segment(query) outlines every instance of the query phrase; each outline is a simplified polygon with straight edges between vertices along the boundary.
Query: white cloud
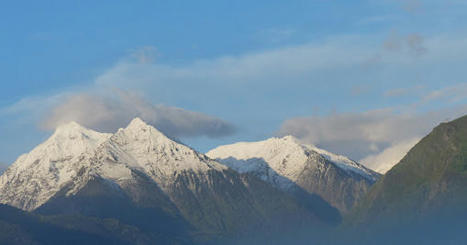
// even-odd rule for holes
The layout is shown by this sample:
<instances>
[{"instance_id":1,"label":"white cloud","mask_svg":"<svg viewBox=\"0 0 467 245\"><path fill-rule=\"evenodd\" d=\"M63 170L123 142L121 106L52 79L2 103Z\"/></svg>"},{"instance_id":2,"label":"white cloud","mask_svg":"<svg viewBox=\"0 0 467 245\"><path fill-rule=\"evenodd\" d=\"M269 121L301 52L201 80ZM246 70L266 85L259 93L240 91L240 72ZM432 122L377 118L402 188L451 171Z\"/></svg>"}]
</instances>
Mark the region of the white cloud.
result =
<instances>
[{"instance_id":1,"label":"white cloud","mask_svg":"<svg viewBox=\"0 0 467 245\"><path fill-rule=\"evenodd\" d=\"M454 85L445 87L431 92L423 97L420 104L425 104L434 101L438 100L443 100L453 102L457 102L467 98L467 83L461 83Z\"/></svg>"},{"instance_id":2,"label":"white cloud","mask_svg":"<svg viewBox=\"0 0 467 245\"><path fill-rule=\"evenodd\" d=\"M318 42L286 47L238 56L224 56L219 58L199 60L192 63L178 66L157 64L148 64L144 65L125 62L121 62L111 69L96 79L97 84L103 86L134 87L159 87L163 84L171 83L182 84L194 84L203 87L221 83L225 85L227 83L239 86L254 82L259 83L276 81L287 78L288 82L303 81L303 77L315 72L331 69L343 69L356 66L360 66L367 61L369 57L374 56L374 50L369 42L362 43L362 37L352 36L344 36Z\"/></svg>"},{"instance_id":3,"label":"white cloud","mask_svg":"<svg viewBox=\"0 0 467 245\"><path fill-rule=\"evenodd\" d=\"M370 155L360 160L361 163L374 170L381 173L385 173L388 171L406 155L409 150L419 142L420 138L414 138L395 143L382 151L376 154Z\"/></svg>"},{"instance_id":4,"label":"white cloud","mask_svg":"<svg viewBox=\"0 0 467 245\"><path fill-rule=\"evenodd\" d=\"M64 99L70 93L61 93L50 96L42 96L28 97L24 98L13 104L6 107L0 108L0 115L8 115L24 113L41 113L52 105Z\"/></svg>"},{"instance_id":5,"label":"white cloud","mask_svg":"<svg viewBox=\"0 0 467 245\"><path fill-rule=\"evenodd\" d=\"M424 92L424 86L420 85L417 85L413 87L397 88L388 90L384 92L384 96L387 97L400 97L404 96L413 95L417 96Z\"/></svg>"},{"instance_id":6,"label":"white cloud","mask_svg":"<svg viewBox=\"0 0 467 245\"><path fill-rule=\"evenodd\" d=\"M451 83L464 76L465 69L462 65L467 55L467 38L461 34L454 36L425 37L414 35L402 35L402 53L380 47L386 38L382 33L370 36L339 36L309 43L241 55L234 55L173 65L155 63L155 48L145 48L138 50L96 78L95 83L81 93L65 92L51 100L25 99L8 110L22 110L28 116L27 108L35 115L40 111L51 111L41 126L50 129L62 121L72 119L97 128L113 130L119 127L132 116L140 116L174 135L194 136L199 135L215 137L228 134L232 129L224 121L201 114L172 107L153 105L162 103L172 105L189 105L217 115L241 118L250 132L262 131L257 135L265 135L274 130L270 125L293 115L304 115L314 107L326 112L341 105L348 112L347 99L353 107L374 109L364 112L333 114L329 116L294 118L286 121L282 127L281 133L292 133L312 143L324 146L330 150L349 155L357 160L382 153L389 148L413 138L421 137L440 121L465 111L416 112L418 105L405 112L395 109L376 110L382 104L386 104L388 97L411 93L405 88L393 90L404 86L411 87L419 83L428 89L439 83L441 78ZM467 90L457 86L452 88L445 87L424 97L427 102L458 99L464 98ZM112 96L90 95L85 91L108 91L110 87L128 91L142 91L149 102ZM378 88L385 96L374 96ZM187 122L194 122L199 126L193 126ZM101 113L92 113L91 109L97 110Z\"/></svg>"},{"instance_id":7,"label":"white cloud","mask_svg":"<svg viewBox=\"0 0 467 245\"><path fill-rule=\"evenodd\" d=\"M405 113L399 112L393 109L386 109L355 113L333 114L328 116L318 117L309 117L293 118L285 121L281 127L279 134L284 135L290 134L295 136L306 142L322 147L335 152L347 155L362 162L373 169L383 172L387 170L399 161L414 142L430 132L432 128L442 122L456 118L467 113L467 106L459 106L432 112L422 113Z\"/></svg>"},{"instance_id":8,"label":"white cloud","mask_svg":"<svg viewBox=\"0 0 467 245\"><path fill-rule=\"evenodd\" d=\"M302 90L316 91L323 88L335 88L335 91L322 91L335 94L342 93L341 89L350 84L359 90L348 89L348 95L360 94L361 91L372 92L371 90L382 88L387 90L404 86L412 87L417 84L439 83L440 76L452 83L462 75L464 70L458 66L467 56L467 38L461 35L451 36L426 37L419 33L405 34L394 33L394 41L382 34L367 36L338 36L305 44L285 47L240 55L223 56L218 58L196 60L190 63L183 63L175 65L122 61L96 78L97 87L115 87L125 90L133 90L150 91L152 97L158 98L159 102L170 104L177 103L174 98L181 98L192 103L203 101L205 106L212 102L205 99L205 94L210 92L210 98L220 103L226 103L224 93L237 93L244 97L251 96L251 86L261 90L263 97L273 90L278 91L298 87ZM385 41L391 44L382 45Z\"/></svg>"},{"instance_id":9,"label":"white cloud","mask_svg":"<svg viewBox=\"0 0 467 245\"><path fill-rule=\"evenodd\" d=\"M181 108L159 105L153 105L144 100L142 97L134 93L120 91L116 91L113 95L92 94L88 93L74 94L68 96L61 102L54 105L49 112L45 114L41 123L41 127L47 130L53 130L59 125L70 121L74 121L93 129L105 132L114 132L119 128L126 126L133 118L138 117L153 125L160 130L170 136L177 137L191 137L198 136L219 137L229 135L234 132L234 127L230 124L222 120L202 113L185 110Z\"/></svg>"}]
</instances>

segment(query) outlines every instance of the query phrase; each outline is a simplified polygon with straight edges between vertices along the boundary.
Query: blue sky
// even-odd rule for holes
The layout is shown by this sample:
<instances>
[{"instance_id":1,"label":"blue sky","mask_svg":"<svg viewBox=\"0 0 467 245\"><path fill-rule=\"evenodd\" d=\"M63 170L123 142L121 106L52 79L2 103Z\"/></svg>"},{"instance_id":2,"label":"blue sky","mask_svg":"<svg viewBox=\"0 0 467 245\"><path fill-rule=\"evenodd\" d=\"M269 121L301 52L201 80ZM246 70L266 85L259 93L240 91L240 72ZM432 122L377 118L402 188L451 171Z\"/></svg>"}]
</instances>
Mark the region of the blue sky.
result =
<instances>
[{"instance_id":1,"label":"blue sky","mask_svg":"<svg viewBox=\"0 0 467 245\"><path fill-rule=\"evenodd\" d=\"M0 11L1 44L0 137L0 162L10 163L48 137L56 125L68 120L74 120L94 129L111 131L125 124L130 116L138 116L163 129L195 148L204 151L221 144L247 140L258 140L277 135L292 134L304 141L347 155L372 167L391 164L436 124L464 114L467 90L465 68L467 57L467 3L457 0L435 1L399 0L337 1L310 0L300 1L98 1L67 2L63 1L21 1L4 3ZM196 127L186 124L195 121Z\"/></svg>"}]
</instances>

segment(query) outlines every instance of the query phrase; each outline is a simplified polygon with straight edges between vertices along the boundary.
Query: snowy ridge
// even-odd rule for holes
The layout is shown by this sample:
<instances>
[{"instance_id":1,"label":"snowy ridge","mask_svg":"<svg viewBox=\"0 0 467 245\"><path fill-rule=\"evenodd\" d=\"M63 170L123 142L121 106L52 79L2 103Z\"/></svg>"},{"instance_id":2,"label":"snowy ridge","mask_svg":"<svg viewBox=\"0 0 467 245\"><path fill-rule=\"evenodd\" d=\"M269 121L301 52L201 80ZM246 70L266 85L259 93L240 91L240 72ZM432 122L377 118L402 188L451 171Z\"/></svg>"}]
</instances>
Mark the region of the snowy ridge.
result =
<instances>
[{"instance_id":1,"label":"snowy ridge","mask_svg":"<svg viewBox=\"0 0 467 245\"><path fill-rule=\"evenodd\" d=\"M7 204L29 210L39 206L51 197L64 185L71 181L76 175L78 170L76 166L76 163L87 157L91 156L96 148L110 137L110 134L104 134L89 130L82 127L76 123L72 122L59 127L49 139L35 148L30 153L20 156L17 161L10 166L0 178L0 201Z\"/></svg>"},{"instance_id":2,"label":"snowy ridge","mask_svg":"<svg viewBox=\"0 0 467 245\"><path fill-rule=\"evenodd\" d=\"M163 188L176 178L177 174L187 171L192 171L198 173L202 173L211 170L221 171L228 168L214 161L186 146L173 141L153 127L145 123L140 119L136 117L125 129L121 129L108 140L104 145L109 150L111 146L115 149L110 152L115 161L117 161L133 168L138 168L150 176Z\"/></svg>"},{"instance_id":3,"label":"snowy ridge","mask_svg":"<svg viewBox=\"0 0 467 245\"><path fill-rule=\"evenodd\" d=\"M374 181L377 179L378 175L374 172L355 162L343 156L334 154L318 148L314 146L301 144L297 139L292 136L287 136L282 138L271 138L263 141L255 142L242 142L215 148L207 153L208 156L221 162L233 169L242 173L250 172L256 175L275 184L282 189L288 189L299 177L307 165L311 162L319 166L329 162L348 173L352 173L357 174L369 180ZM269 165L269 170L266 169Z\"/></svg>"},{"instance_id":4,"label":"snowy ridge","mask_svg":"<svg viewBox=\"0 0 467 245\"><path fill-rule=\"evenodd\" d=\"M113 183L119 185L133 179L133 172L137 170L149 176L163 188L176 178L178 174L187 171L201 173L211 170L222 171L227 169L227 167L214 161L186 146L178 143L170 139L153 127L136 118L125 129L121 129L113 135L100 133L87 129L73 122L59 127L51 137L27 154L22 155L0 178L0 203L7 204L29 211L38 208L64 187L71 184L71 188L66 195L72 195L78 192L92 177L100 177Z\"/></svg>"},{"instance_id":5,"label":"snowy ridge","mask_svg":"<svg viewBox=\"0 0 467 245\"><path fill-rule=\"evenodd\" d=\"M293 181L297 179L302 171L303 166L295 163L304 163L308 157L303 150L302 146L292 143L292 138L273 138L259 142L242 142L231 145L221 146L207 153L206 155L223 163L227 166L241 173L252 173L262 179L270 182L281 188L286 190L290 188L294 185Z\"/></svg>"},{"instance_id":6,"label":"snowy ridge","mask_svg":"<svg viewBox=\"0 0 467 245\"><path fill-rule=\"evenodd\" d=\"M314 151L318 153L322 156L328 160L332 162L342 169L347 171L351 171L360 175L367 178L368 179L376 181L377 177L376 178L375 172L352 160L342 155L338 155L316 147L317 146L307 145L303 145L304 147L310 149L308 150Z\"/></svg>"}]
</instances>

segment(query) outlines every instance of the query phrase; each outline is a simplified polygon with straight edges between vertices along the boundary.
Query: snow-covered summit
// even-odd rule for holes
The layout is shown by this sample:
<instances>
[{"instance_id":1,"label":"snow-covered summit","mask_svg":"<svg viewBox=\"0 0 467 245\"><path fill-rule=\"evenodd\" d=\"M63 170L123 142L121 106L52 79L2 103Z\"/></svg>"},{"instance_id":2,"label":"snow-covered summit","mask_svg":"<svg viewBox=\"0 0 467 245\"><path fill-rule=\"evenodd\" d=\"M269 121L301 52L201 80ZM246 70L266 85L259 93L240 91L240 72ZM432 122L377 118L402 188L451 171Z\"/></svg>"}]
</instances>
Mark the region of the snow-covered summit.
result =
<instances>
[{"instance_id":1,"label":"snow-covered summit","mask_svg":"<svg viewBox=\"0 0 467 245\"><path fill-rule=\"evenodd\" d=\"M187 146L176 142L165 135L152 126L147 124L139 118L135 118L125 129L120 129L117 133L112 136L107 144L116 145L124 152L132 157L133 163L139 166L152 177L163 187L179 173L186 171L191 171L199 173L205 172L211 170L224 170L226 167L210 159L204 155L199 153Z\"/></svg>"},{"instance_id":2,"label":"snow-covered summit","mask_svg":"<svg viewBox=\"0 0 467 245\"><path fill-rule=\"evenodd\" d=\"M151 132L149 133L153 135L157 135L157 137L160 137L167 138L164 134L154 127L148 124L140 118L138 116L131 121L125 129L120 129L123 130L124 130L128 132L133 132L133 134L139 134L142 132Z\"/></svg>"},{"instance_id":3,"label":"snow-covered summit","mask_svg":"<svg viewBox=\"0 0 467 245\"><path fill-rule=\"evenodd\" d=\"M317 194L344 213L348 211L367 191L370 186L379 178L379 174L370 170L346 157L328 152L312 145L303 144L292 135L280 138L272 138L257 142L242 142L218 147L208 152L208 156L239 172L252 174L280 189L294 193L304 190L311 194Z\"/></svg>"},{"instance_id":4,"label":"snow-covered summit","mask_svg":"<svg viewBox=\"0 0 467 245\"><path fill-rule=\"evenodd\" d=\"M136 143L134 142L139 142L139 144L147 144L147 147L151 147L148 145L164 145L168 144L175 143L161 132L154 127L146 123L139 118L134 118L129 124L126 128L121 128L114 134L113 139L116 140L119 138L122 140L126 140L128 142L119 142L123 144L131 142Z\"/></svg>"},{"instance_id":5,"label":"snow-covered summit","mask_svg":"<svg viewBox=\"0 0 467 245\"><path fill-rule=\"evenodd\" d=\"M59 133L63 133L77 131L89 131L89 130L78 123L74 121L70 121L70 122L59 124L61 125L58 125L55 131L55 134Z\"/></svg>"},{"instance_id":6,"label":"snow-covered summit","mask_svg":"<svg viewBox=\"0 0 467 245\"><path fill-rule=\"evenodd\" d=\"M28 153L21 156L11 167L8 172L13 172L13 170L21 170L31 168L29 167L36 168L49 169L58 167L57 164L61 162L70 161L85 153L91 154L95 148L111 137L111 134L100 133L83 127L75 122L60 125L54 132L51 137Z\"/></svg>"},{"instance_id":7,"label":"snow-covered summit","mask_svg":"<svg viewBox=\"0 0 467 245\"><path fill-rule=\"evenodd\" d=\"M169 138L152 126L147 124L142 120L136 117L126 128L118 130L115 134L100 133L86 128L75 122L64 124L58 127L51 137L30 152L21 156L0 178L0 203L5 203L26 210L33 210L43 204L64 187L72 185L72 189L68 194L76 193L93 175L110 181L118 185L133 178L133 171L137 170L146 174L162 187L175 178L177 174L186 171L201 173L211 170L221 171L228 168L218 163L182 144L177 143ZM82 172L92 176L82 176Z\"/></svg>"},{"instance_id":8,"label":"snow-covered summit","mask_svg":"<svg viewBox=\"0 0 467 245\"><path fill-rule=\"evenodd\" d=\"M0 201L14 206L20 207L27 210L38 206L42 204L73 178L76 174L75 163L84 157L90 157L98 146L110 138L111 134L99 133L85 128L74 122L71 122L58 127L51 137L30 152L19 157L4 173L0 178Z\"/></svg>"},{"instance_id":9,"label":"snow-covered summit","mask_svg":"<svg viewBox=\"0 0 467 245\"><path fill-rule=\"evenodd\" d=\"M262 165L266 163L275 171L279 174L292 180L296 179L307 163L308 159L313 158L320 158L325 159L345 171L350 171L370 180L376 180L377 176L374 172L355 162L344 156L331 153L312 145L303 144L296 138L292 136L287 136L280 138L274 137L263 141L255 142L243 142L218 147L206 153L211 158L219 160L232 168L242 172L248 172L256 168L250 165Z\"/></svg>"}]
</instances>

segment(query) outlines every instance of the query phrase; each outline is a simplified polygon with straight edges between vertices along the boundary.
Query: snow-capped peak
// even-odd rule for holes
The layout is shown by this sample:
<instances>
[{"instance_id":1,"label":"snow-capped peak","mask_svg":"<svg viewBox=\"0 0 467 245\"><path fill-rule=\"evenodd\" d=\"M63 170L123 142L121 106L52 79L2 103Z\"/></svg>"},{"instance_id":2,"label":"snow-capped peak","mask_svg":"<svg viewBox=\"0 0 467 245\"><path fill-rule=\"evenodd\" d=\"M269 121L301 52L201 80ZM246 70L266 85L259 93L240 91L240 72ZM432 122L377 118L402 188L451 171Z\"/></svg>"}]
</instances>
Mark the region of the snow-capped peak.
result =
<instances>
[{"instance_id":1,"label":"snow-capped peak","mask_svg":"<svg viewBox=\"0 0 467 245\"><path fill-rule=\"evenodd\" d=\"M263 141L255 142L242 142L218 147L208 152L207 156L220 161L232 168L240 172L248 172L257 171L257 169L264 169L264 164L266 164L278 174L287 178L293 181L298 177L309 162L310 158L314 159L322 159L331 162L341 169L347 172L352 172L370 180L376 180L377 176L374 172L355 162L346 157L328 152L313 145L302 144L296 137L290 135L280 138L274 137ZM316 163L321 161L315 160Z\"/></svg>"},{"instance_id":2,"label":"snow-capped peak","mask_svg":"<svg viewBox=\"0 0 467 245\"><path fill-rule=\"evenodd\" d=\"M110 138L111 134L99 133L83 127L75 122L71 122L58 127L51 137L28 153L21 156L10 166L0 178L0 200L5 203L28 210L38 207L47 200L76 175L77 171L76 165L83 157L92 155L97 147Z\"/></svg>"},{"instance_id":3,"label":"snow-capped peak","mask_svg":"<svg viewBox=\"0 0 467 245\"><path fill-rule=\"evenodd\" d=\"M120 129L114 134L99 133L72 122L59 126L50 138L38 146L29 153L22 156L0 177L0 202L26 210L33 210L43 204L62 188L72 183L74 187L68 194L73 194L86 184L87 177L79 173L85 170L87 175L98 176L116 183L133 178L133 171L138 170L143 172L152 178L163 188L178 176L178 174L186 171L203 174L210 170L223 171L227 168L190 148L172 140L152 126L137 117L125 129Z\"/></svg>"},{"instance_id":4,"label":"snow-capped peak","mask_svg":"<svg viewBox=\"0 0 467 245\"><path fill-rule=\"evenodd\" d=\"M171 140L161 132L159 130L143 121L143 120L139 118L134 118L125 129L121 129L115 134L117 135L123 132L126 136L131 138L135 140L144 140L155 141L158 143L170 142ZM149 142L152 143L156 143L154 142Z\"/></svg>"},{"instance_id":5,"label":"snow-capped peak","mask_svg":"<svg viewBox=\"0 0 467 245\"><path fill-rule=\"evenodd\" d=\"M110 138L111 134L101 133L88 129L75 122L69 122L71 123L64 124L58 127L51 137L31 151L31 152L20 157L12 166L25 168L30 166L30 164L38 165L36 161L39 159L45 169L50 164L67 160L77 157L84 153L90 153L101 144L109 138Z\"/></svg>"},{"instance_id":6,"label":"snow-capped peak","mask_svg":"<svg viewBox=\"0 0 467 245\"><path fill-rule=\"evenodd\" d=\"M134 130L143 129L147 128L152 127L140 118L138 117L136 117L130 122L126 128L127 129L132 129Z\"/></svg>"},{"instance_id":7,"label":"snow-capped peak","mask_svg":"<svg viewBox=\"0 0 467 245\"><path fill-rule=\"evenodd\" d=\"M152 173L157 173L158 177L165 177L173 175L176 172L185 170L202 171L208 170L212 168L219 169L226 169L222 165L210 160L210 159L187 146L176 142L166 136L154 127L145 123L142 119L136 118L131 122L127 128L118 131L110 140L119 144L121 149L133 156L140 166Z\"/></svg>"},{"instance_id":8,"label":"snow-capped peak","mask_svg":"<svg viewBox=\"0 0 467 245\"><path fill-rule=\"evenodd\" d=\"M293 193L304 191L318 195L342 212L347 212L369 187L379 178L378 174L351 160L347 157L331 153L315 146L301 143L299 139L292 136L287 136L280 138L275 137L257 142L242 142L218 147L208 152L208 156L239 172L252 174L282 190Z\"/></svg>"},{"instance_id":9,"label":"snow-capped peak","mask_svg":"<svg viewBox=\"0 0 467 245\"><path fill-rule=\"evenodd\" d=\"M129 124L128 126L135 125L148 126L148 124L139 117L135 117Z\"/></svg>"}]
</instances>

